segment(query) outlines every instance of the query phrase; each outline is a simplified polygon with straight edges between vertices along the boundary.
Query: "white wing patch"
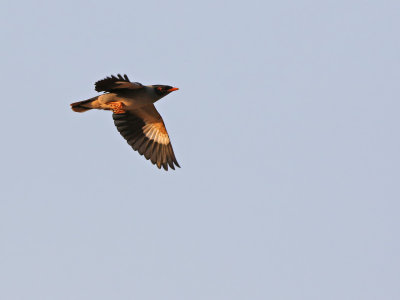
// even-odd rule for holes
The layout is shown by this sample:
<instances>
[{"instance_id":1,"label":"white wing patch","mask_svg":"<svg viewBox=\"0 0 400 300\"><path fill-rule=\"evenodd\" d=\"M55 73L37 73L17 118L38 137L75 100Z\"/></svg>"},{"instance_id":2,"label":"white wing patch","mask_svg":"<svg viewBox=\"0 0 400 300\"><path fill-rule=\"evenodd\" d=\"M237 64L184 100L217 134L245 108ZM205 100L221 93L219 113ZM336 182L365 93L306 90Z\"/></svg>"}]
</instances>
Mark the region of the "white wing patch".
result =
<instances>
[{"instance_id":1,"label":"white wing patch","mask_svg":"<svg viewBox=\"0 0 400 300\"><path fill-rule=\"evenodd\" d=\"M160 144L166 145L170 143L170 141L167 133L165 130L164 126L158 123L149 123L142 127L143 132L147 138L148 138Z\"/></svg>"}]
</instances>

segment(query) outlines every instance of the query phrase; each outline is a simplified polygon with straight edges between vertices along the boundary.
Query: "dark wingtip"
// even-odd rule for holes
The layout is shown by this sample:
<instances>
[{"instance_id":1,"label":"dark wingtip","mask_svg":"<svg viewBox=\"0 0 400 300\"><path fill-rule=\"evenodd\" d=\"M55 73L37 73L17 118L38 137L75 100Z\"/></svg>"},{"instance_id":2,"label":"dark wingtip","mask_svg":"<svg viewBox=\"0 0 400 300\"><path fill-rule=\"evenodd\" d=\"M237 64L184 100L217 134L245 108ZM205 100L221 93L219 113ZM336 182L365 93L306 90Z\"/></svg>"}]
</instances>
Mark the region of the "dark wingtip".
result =
<instances>
[{"instance_id":1,"label":"dark wingtip","mask_svg":"<svg viewBox=\"0 0 400 300\"><path fill-rule=\"evenodd\" d=\"M177 167L181 168L174 155L173 157L173 161Z\"/></svg>"}]
</instances>

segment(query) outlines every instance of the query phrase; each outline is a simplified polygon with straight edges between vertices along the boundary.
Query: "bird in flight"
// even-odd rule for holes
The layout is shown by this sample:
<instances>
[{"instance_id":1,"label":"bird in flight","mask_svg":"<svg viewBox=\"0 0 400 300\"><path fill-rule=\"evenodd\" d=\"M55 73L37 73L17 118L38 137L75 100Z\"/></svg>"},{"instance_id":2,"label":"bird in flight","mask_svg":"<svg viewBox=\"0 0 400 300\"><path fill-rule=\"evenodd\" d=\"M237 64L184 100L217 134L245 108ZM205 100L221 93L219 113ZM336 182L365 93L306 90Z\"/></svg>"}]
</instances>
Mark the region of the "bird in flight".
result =
<instances>
[{"instance_id":1,"label":"bird in flight","mask_svg":"<svg viewBox=\"0 0 400 300\"><path fill-rule=\"evenodd\" d=\"M116 76L107 77L95 83L95 90L104 94L82 101L76 102L71 104L72 110L76 112L84 112L93 109L112 110L114 123L122 137L124 137L130 146L158 167L168 170L168 166L173 169L180 167L175 157L173 150L163 119L154 106L155 102L172 92L178 90L178 88L166 85L143 85L137 82L131 82L126 75L122 76L119 74Z\"/></svg>"}]
</instances>

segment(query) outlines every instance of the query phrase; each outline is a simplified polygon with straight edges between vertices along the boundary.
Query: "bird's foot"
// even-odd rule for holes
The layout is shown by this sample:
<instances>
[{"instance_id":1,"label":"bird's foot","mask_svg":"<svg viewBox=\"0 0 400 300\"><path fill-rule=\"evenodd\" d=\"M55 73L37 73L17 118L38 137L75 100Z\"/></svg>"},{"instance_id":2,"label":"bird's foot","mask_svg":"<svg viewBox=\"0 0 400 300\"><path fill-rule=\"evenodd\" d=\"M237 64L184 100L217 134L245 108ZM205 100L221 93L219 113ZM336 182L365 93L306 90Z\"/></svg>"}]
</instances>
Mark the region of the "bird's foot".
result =
<instances>
[{"instance_id":1,"label":"bird's foot","mask_svg":"<svg viewBox=\"0 0 400 300\"><path fill-rule=\"evenodd\" d=\"M113 113L117 114L121 114L127 112L124 109L125 105L121 102L111 102L107 104L109 105L109 106L113 112Z\"/></svg>"}]
</instances>

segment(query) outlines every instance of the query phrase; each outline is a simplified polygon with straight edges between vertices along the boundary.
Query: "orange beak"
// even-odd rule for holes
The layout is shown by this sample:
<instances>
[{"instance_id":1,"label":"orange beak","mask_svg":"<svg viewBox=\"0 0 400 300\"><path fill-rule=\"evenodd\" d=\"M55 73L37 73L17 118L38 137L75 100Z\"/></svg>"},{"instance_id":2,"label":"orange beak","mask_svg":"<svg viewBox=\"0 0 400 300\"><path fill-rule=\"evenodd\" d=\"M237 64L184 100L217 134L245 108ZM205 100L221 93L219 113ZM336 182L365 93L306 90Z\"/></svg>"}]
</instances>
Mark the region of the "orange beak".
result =
<instances>
[{"instance_id":1,"label":"orange beak","mask_svg":"<svg viewBox=\"0 0 400 300\"><path fill-rule=\"evenodd\" d=\"M180 89L178 88L174 87L168 90L166 91L170 92L175 91Z\"/></svg>"}]
</instances>

